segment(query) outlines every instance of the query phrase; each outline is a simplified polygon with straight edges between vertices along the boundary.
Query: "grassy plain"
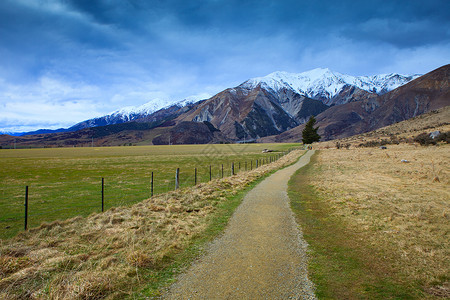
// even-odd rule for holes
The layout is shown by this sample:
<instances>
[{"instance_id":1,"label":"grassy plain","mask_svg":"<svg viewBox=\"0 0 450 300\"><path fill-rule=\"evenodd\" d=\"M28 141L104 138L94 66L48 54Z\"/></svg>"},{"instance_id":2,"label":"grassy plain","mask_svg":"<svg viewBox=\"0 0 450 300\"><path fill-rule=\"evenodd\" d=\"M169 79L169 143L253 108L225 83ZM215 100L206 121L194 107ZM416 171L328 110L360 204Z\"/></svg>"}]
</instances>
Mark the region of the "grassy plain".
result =
<instances>
[{"instance_id":1,"label":"grassy plain","mask_svg":"<svg viewBox=\"0 0 450 300\"><path fill-rule=\"evenodd\" d=\"M180 168L180 187L192 186L194 182L194 168L197 168L197 183L209 181L209 165L212 169L212 178L221 178L222 163L224 167L224 176L229 176L231 171L231 163L235 163L235 172L244 171L246 162L249 170L251 160L254 169L257 160L275 155L274 153L262 154L261 150L267 148L279 151L285 151L299 144L243 144L238 145L192 145L72 148L0 150L0 238L7 238L13 236L23 229L24 202L25 186L29 186L29 227L38 226L44 221L62 220L79 215L84 216L101 211L101 178L105 178L105 210L111 207L133 204L148 198L150 194L151 173L154 172L154 195L174 190L176 168Z\"/></svg>"},{"instance_id":2,"label":"grassy plain","mask_svg":"<svg viewBox=\"0 0 450 300\"><path fill-rule=\"evenodd\" d=\"M245 192L259 180L278 169L297 161L302 151L293 151L274 162L233 176L154 196L133 205L108 209L103 213L93 213L85 218L77 217L63 221L44 223L40 226L21 233L12 239L0 240L0 299L41 299L45 298L58 299L146 299L159 296L163 288L173 281L174 276L190 265L191 261L203 251L205 243L213 239L222 231L234 209L240 202Z\"/></svg>"},{"instance_id":3,"label":"grassy plain","mask_svg":"<svg viewBox=\"0 0 450 300\"><path fill-rule=\"evenodd\" d=\"M290 182L292 204L311 249L310 273L317 286L317 295L322 298L355 299L432 299L450 298L449 265L450 249L450 145L424 147L410 144L390 145L384 150L378 148L324 149L317 155L315 163L300 171Z\"/></svg>"}]
</instances>

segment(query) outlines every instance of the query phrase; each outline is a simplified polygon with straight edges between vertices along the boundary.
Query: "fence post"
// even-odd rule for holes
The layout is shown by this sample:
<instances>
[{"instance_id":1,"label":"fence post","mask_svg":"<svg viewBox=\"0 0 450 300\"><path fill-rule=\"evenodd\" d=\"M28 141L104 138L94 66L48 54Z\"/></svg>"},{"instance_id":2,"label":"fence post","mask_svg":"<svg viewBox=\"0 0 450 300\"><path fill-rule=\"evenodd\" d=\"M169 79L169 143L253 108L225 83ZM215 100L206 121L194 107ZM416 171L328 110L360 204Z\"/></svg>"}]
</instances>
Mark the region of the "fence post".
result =
<instances>
[{"instance_id":1,"label":"fence post","mask_svg":"<svg viewBox=\"0 0 450 300\"><path fill-rule=\"evenodd\" d=\"M25 205L24 203L25 209L24 224L24 228L25 232L27 230L28 218L28 186L26 186L25 193Z\"/></svg>"},{"instance_id":2,"label":"fence post","mask_svg":"<svg viewBox=\"0 0 450 300\"><path fill-rule=\"evenodd\" d=\"M245 171L247 171L247 161L245 161Z\"/></svg>"},{"instance_id":3,"label":"fence post","mask_svg":"<svg viewBox=\"0 0 450 300\"><path fill-rule=\"evenodd\" d=\"M181 169L177 168L176 170L175 181L175 189L176 191L179 187L179 170Z\"/></svg>"},{"instance_id":4,"label":"fence post","mask_svg":"<svg viewBox=\"0 0 450 300\"><path fill-rule=\"evenodd\" d=\"M209 176L210 174L209 179L211 182L212 178L212 173L211 164L209 167Z\"/></svg>"},{"instance_id":5,"label":"fence post","mask_svg":"<svg viewBox=\"0 0 450 300\"><path fill-rule=\"evenodd\" d=\"M256 160L256 168L258 168L258 164L259 160L257 158Z\"/></svg>"},{"instance_id":6,"label":"fence post","mask_svg":"<svg viewBox=\"0 0 450 300\"><path fill-rule=\"evenodd\" d=\"M238 172L240 172L241 168L241 164L242 163L238 162Z\"/></svg>"},{"instance_id":7,"label":"fence post","mask_svg":"<svg viewBox=\"0 0 450 300\"><path fill-rule=\"evenodd\" d=\"M250 165L250 170L252 170L252 159Z\"/></svg>"},{"instance_id":8,"label":"fence post","mask_svg":"<svg viewBox=\"0 0 450 300\"><path fill-rule=\"evenodd\" d=\"M231 174L233 177L234 173L234 162L232 162L231 169Z\"/></svg>"},{"instance_id":9,"label":"fence post","mask_svg":"<svg viewBox=\"0 0 450 300\"><path fill-rule=\"evenodd\" d=\"M153 197L154 182L154 176L152 171L151 176L151 197Z\"/></svg>"},{"instance_id":10,"label":"fence post","mask_svg":"<svg viewBox=\"0 0 450 300\"><path fill-rule=\"evenodd\" d=\"M195 177L194 181L194 185L197 185L197 168L195 168L195 176L193 177Z\"/></svg>"},{"instance_id":11,"label":"fence post","mask_svg":"<svg viewBox=\"0 0 450 300\"><path fill-rule=\"evenodd\" d=\"M104 178L102 178L102 187L101 194L102 200L101 198L102 202L101 204L102 212L104 212Z\"/></svg>"},{"instance_id":12,"label":"fence post","mask_svg":"<svg viewBox=\"0 0 450 300\"><path fill-rule=\"evenodd\" d=\"M221 166L221 176L223 179L224 175L223 168L223 163Z\"/></svg>"}]
</instances>

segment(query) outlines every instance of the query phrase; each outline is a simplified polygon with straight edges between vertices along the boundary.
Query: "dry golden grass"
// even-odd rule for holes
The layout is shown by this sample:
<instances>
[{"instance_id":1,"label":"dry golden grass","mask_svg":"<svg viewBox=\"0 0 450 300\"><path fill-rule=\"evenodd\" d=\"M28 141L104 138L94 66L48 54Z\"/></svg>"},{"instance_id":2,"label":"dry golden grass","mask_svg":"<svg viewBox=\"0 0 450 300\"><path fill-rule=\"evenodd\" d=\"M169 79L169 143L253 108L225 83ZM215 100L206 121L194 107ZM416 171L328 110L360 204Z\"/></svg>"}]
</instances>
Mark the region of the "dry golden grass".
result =
<instances>
[{"instance_id":1,"label":"dry golden grass","mask_svg":"<svg viewBox=\"0 0 450 300\"><path fill-rule=\"evenodd\" d=\"M450 131L450 105L437 110L397 123L366 133L338 140L329 141L316 144L314 148L320 149L334 148L337 141L343 145L348 144L353 147L372 141L380 141L385 140L389 141L394 140L405 140L412 141L417 136L422 133L430 133L438 130L442 132L446 132Z\"/></svg>"},{"instance_id":2,"label":"dry golden grass","mask_svg":"<svg viewBox=\"0 0 450 300\"><path fill-rule=\"evenodd\" d=\"M142 290L154 279L151 274L167 266L175 254L183 251L194 239L202 234L216 215L217 207L231 196L242 190L252 182L275 169L294 162L299 157L300 151L294 151L273 163L262 166L252 171L242 172L234 176L157 196L129 207L112 208L103 213L95 213L86 218L77 217L68 220L42 224L39 228L32 229L10 240L0 242L0 298L5 299L40 298L70 299L124 298Z\"/></svg>"},{"instance_id":3,"label":"dry golden grass","mask_svg":"<svg viewBox=\"0 0 450 300\"><path fill-rule=\"evenodd\" d=\"M316 171L312 182L321 197L328 200L336 216L340 216L356 231L368 238L367 243L375 248L384 250L387 258L399 270L409 278L426 286L431 294L450 297L449 281L450 267L449 261L450 253L450 145L424 147L402 144L400 145L389 145L387 150L375 148L361 148L346 150L322 150L318 157L318 164L314 167Z\"/></svg>"}]
</instances>

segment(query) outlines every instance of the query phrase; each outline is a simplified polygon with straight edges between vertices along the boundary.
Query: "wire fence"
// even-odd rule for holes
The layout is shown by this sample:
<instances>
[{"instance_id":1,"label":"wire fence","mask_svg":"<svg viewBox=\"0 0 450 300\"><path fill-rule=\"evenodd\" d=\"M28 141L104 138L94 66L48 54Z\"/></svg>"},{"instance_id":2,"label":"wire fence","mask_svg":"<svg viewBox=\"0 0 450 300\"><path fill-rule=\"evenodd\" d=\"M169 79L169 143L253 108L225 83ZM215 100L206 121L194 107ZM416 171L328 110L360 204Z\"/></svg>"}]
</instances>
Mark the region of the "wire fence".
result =
<instances>
[{"instance_id":1,"label":"wire fence","mask_svg":"<svg viewBox=\"0 0 450 300\"><path fill-rule=\"evenodd\" d=\"M11 197L11 201L0 201L0 208L0 238L8 238L13 236L22 230L26 230L31 227L39 226L43 222L50 222L56 220L67 219L78 215L83 216L104 211L112 207L131 205L153 196L186 187L194 186L200 183L223 178L254 169L277 160L288 153L293 149L278 153L269 153L263 157L255 159L245 159L235 160L219 163L215 161L209 164L197 165L191 169L181 166L168 173L149 170L147 177L141 176L135 178L123 177L119 175L94 179L90 177L63 184L56 182L52 184L23 186L23 194L8 195L2 190L2 198ZM70 189L65 188L69 185Z\"/></svg>"}]
</instances>

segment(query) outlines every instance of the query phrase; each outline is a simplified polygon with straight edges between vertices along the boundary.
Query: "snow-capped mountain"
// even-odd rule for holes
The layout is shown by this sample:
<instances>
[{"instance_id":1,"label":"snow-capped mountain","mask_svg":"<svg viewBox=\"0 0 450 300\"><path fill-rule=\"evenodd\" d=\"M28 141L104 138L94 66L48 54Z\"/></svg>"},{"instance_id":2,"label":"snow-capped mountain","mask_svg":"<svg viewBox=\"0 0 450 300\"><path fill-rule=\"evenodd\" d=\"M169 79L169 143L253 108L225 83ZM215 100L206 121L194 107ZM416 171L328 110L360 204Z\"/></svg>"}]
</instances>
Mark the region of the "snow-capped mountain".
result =
<instances>
[{"instance_id":1,"label":"snow-capped mountain","mask_svg":"<svg viewBox=\"0 0 450 300\"><path fill-rule=\"evenodd\" d=\"M171 107L181 108L200 100L198 96L192 96L184 99L184 100L176 102L175 103L167 100L155 99L142 105L138 106L129 106L122 108L104 116L91 119L78 123L67 130L74 131L86 128L110 125L123 123L145 118L153 114L158 111L170 108Z\"/></svg>"},{"instance_id":2,"label":"snow-capped mountain","mask_svg":"<svg viewBox=\"0 0 450 300\"><path fill-rule=\"evenodd\" d=\"M158 99L155 99L151 101L139 106L130 106L124 107L109 114L106 116L110 116L114 118L120 118L125 122L133 120L138 115L147 115L152 113L170 104L166 101Z\"/></svg>"},{"instance_id":3,"label":"snow-capped mountain","mask_svg":"<svg viewBox=\"0 0 450 300\"><path fill-rule=\"evenodd\" d=\"M123 123L138 120L146 122L155 122L170 116L174 117L182 112L180 109L198 101L202 99L209 98L206 102L207 108L202 108L192 117L193 121L200 122L214 120L213 124L227 133L227 129L234 137L236 129L235 121L243 124L242 134L257 137L281 132L303 123L311 114L315 115L323 111L332 105L338 105L361 100L383 94L418 77L418 75L411 76L395 74L368 76L354 76L346 75L326 69L315 69L301 73L275 72L266 76L249 79L237 87L228 89L210 98L204 95L200 97L189 97L177 103L172 103L157 99L139 106L125 107L102 117L88 120L77 124L68 130L73 131L85 128ZM243 102L252 103L256 100L255 105L259 109L251 108L250 115L262 115L258 118L267 118L271 120L266 122L259 121L255 123L253 117L245 119L237 116L244 116L248 108L241 107L241 99L248 99ZM257 89L263 90L263 97L253 98ZM229 109L236 110L236 117ZM236 103L230 106L229 99ZM226 108L223 113L218 113L222 108ZM254 129L258 126L262 128Z\"/></svg>"},{"instance_id":4,"label":"snow-capped mountain","mask_svg":"<svg viewBox=\"0 0 450 300\"><path fill-rule=\"evenodd\" d=\"M237 139L244 139L245 137L258 138L270 135L275 135L295 127L306 122L311 115L318 115L332 106L342 105L347 103L365 101L376 98L418 77L418 75L410 76L395 74L368 76L354 76L346 75L326 69L316 69L301 73L275 72L263 77L252 78L235 87L224 90L196 107L185 120L199 122L208 121L230 138Z\"/></svg>"},{"instance_id":5,"label":"snow-capped mountain","mask_svg":"<svg viewBox=\"0 0 450 300\"><path fill-rule=\"evenodd\" d=\"M170 116L174 118L185 110L191 109L199 100L208 99L205 103L207 109L202 108L194 116L192 120L198 122L219 119L214 125L221 129L226 124L231 123L229 130L235 132L238 123L244 126L242 130L238 129L241 134L259 137L264 133L251 135L250 131L265 131L264 135L278 133L304 122L311 114L315 115L333 105L339 105L351 102L360 101L386 93L420 76L418 75L387 74L370 76L352 76L343 74L327 69L320 68L301 73L292 73L277 71L266 76L253 78L246 81L234 88L227 89L213 97L203 94L186 98L178 102L156 99L139 106L127 106L103 116L83 121L67 129L31 132L27 134L73 131L87 128L117 124L138 120L144 122L158 122ZM260 120L256 123L252 118L244 119L248 112L252 115L266 114L270 122L265 123ZM242 106L242 99L252 99L246 103L257 103L251 107ZM221 116L217 116L217 109L226 108ZM225 98L235 104L229 106L223 102ZM258 90L262 91L262 94L258 94ZM261 130L255 130L259 126Z\"/></svg>"},{"instance_id":6,"label":"snow-capped mountain","mask_svg":"<svg viewBox=\"0 0 450 300\"><path fill-rule=\"evenodd\" d=\"M174 105L181 107L185 106L210 97L209 95L204 95L199 96L191 96L184 99L180 101L175 102L166 100L158 99L154 99L151 101L139 106L128 106L115 111L104 117L110 116L112 118L120 119L124 122L132 121L149 115L161 109L167 108Z\"/></svg>"},{"instance_id":7,"label":"snow-capped mountain","mask_svg":"<svg viewBox=\"0 0 450 300\"><path fill-rule=\"evenodd\" d=\"M275 72L263 77L258 77L250 79L239 86L248 89L253 89L259 86L267 90L271 90L278 93L282 90L291 90L300 95L310 98L323 101L327 105L346 103L339 101L337 102L332 99L350 87L355 87L370 93L381 95L409 82L421 75L386 74L370 76L354 76L342 74L331 70L327 68L319 68L301 73L291 73L279 71Z\"/></svg>"}]
</instances>

